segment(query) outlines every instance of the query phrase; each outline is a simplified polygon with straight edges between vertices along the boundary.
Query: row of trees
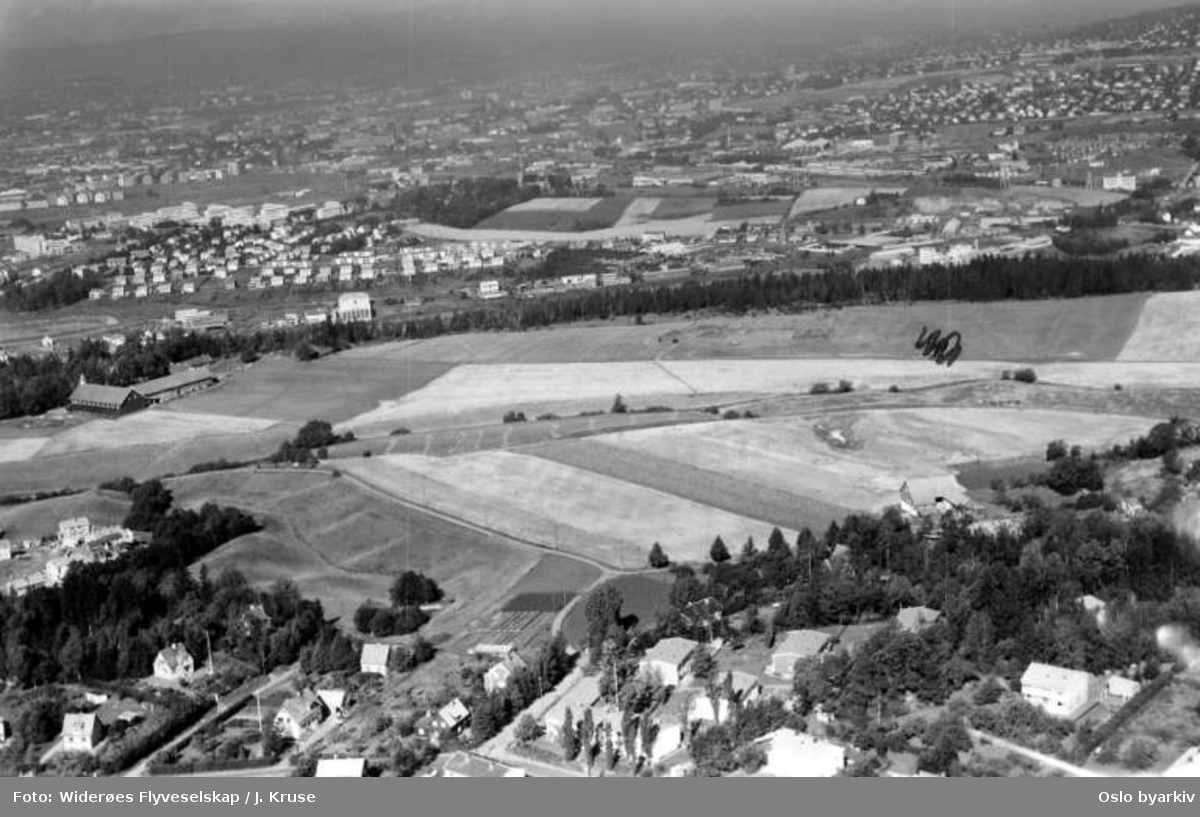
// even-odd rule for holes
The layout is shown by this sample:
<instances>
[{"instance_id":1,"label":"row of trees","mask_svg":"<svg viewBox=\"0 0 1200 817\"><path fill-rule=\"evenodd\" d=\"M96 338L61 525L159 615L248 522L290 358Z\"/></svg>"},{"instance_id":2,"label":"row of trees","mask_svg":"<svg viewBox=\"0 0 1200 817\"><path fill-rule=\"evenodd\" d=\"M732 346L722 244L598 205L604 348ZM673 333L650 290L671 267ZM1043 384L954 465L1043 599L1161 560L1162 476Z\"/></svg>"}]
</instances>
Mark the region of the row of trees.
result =
<instances>
[{"instance_id":1,"label":"row of trees","mask_svg":"<svg viewBox=\"0 0 1200 817\"><path fill-rule=\"evenodd\" d=\"M1200 283L1200 273L1186 260L1125 256L1098 261L1030 256L1024 259L983 257L956 268L940 266L854 271L842 268L818 273L767 273L706 281L690 280L680 284L609 288L546 298L508 302L408 320L387 320L376 323L329 323L301 327L261 329L246 335L172 332L160 342L127 344L112 355L99 344L87 344L63 357L20 356L0 367L0 419L41 412L64 404L82 372L92 382L124 385L166 374L170 363L207 355L215 358L252 357L270 352L294 352L302 346L319 346L336 350L365 341L429 337L470 331L519 330L573 321L715 309L736 314L769 309L803 309L827 306L955 300L980 301L1068 298L1145 291L1185 291Z\"/></svg>"}]
</instances>

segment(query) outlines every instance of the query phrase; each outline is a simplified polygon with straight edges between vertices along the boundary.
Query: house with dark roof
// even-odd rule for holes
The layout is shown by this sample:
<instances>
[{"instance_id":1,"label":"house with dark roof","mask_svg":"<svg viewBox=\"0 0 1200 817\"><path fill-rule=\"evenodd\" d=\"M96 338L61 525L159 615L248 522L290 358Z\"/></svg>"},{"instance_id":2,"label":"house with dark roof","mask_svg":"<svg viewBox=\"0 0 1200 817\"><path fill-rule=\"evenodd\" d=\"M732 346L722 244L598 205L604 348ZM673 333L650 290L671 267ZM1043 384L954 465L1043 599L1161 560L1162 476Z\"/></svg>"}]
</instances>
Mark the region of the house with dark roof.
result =
<instances>
[{"instance_id":1,"label":"house with dark roof","mask_svg":"<svg viewBox=\"0 0 1200 817\"><path fill-rule=\"evenodd\" d=\"M414 724L417 735L428 740L435 745L439 745L443 739L460 731L466 724L470 716L470 711L459 698L455 698L436 712L428 712Z\"/></svg>"},{"instance_id":2,"label":"house with dark roof","mask_svg":"<svg viewBox=\"0 0 1200 817\"><path fill-rule=\"evenodd\" d=\"M803 658L815 657L825 651L831 640L831 636L822 631L806 630L789 631L782 642L775 648L770 663L766 669L766 674L790 680L793 676L796 662Z\"/></svg>"},{"instance_id":3,"label":"house with dark roof","mask_svg":"<svg viewBox=\"0 0 1200 817\"><path fill-rule=\"evenodd\" d=\"M69 397L68 408L73 411L82 411L111 416L120 416L146 408L149 404L145 397L129 387L118 387L87 383L82 380Z\"/></svg>"},{"instance_id":4,"label":"house with dark roof","mask_svg":"<svg viewBox=\"0 0 1200 817\"><path fill-rule=\"evenodd\" d=\"M194 659L185 647L179 643L173 643L159 652L154 661L154 673L155 677L166 681L180 683L190 683L193 678L194 670Z\"/></svg>"},{"instance_id":5,"label":"house with dark roof","mask_svg":"<svg viewBox=\"0 0 1200 817\"><path fill-rule=\"evenodd\" d=\"M179 372L138 384L132 388L152 404L157 404L178 398L188 394L212 387L220 381L205 367Z\"/></svg>"}]
</instances>

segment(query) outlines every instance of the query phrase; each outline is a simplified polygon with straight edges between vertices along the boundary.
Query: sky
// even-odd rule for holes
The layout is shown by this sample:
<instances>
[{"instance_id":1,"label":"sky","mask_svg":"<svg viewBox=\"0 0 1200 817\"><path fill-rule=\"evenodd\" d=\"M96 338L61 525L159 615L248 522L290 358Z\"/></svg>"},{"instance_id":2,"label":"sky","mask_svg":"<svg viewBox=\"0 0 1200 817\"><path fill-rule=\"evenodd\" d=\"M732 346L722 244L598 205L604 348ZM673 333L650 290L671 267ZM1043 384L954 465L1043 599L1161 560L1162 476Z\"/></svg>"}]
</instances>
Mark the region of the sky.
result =
<instances>
[{"instance_id":1,"label":"sky","mask_svg":"<svg viewBox=\"0 0 1200 817\"><path fill-rule=\"evenodd\" d=\"M1186 0L947 0L0 0L0 45L40 45L49 40L58 42L130 39L171 31L234 29L284 23L345 23L363 14L390 14L399 17L410 2L416 7L456 5L486 18L516 14L583 19L599 14L634 25L651 16L690 22L738 17L770 21L869 20L874 16L920 13L932 25L948 25L953 16L964 26L994 20L1006 22L1051 15L1061 20L1093 18L1185 4Z\"/></svg>"}]
</instances>

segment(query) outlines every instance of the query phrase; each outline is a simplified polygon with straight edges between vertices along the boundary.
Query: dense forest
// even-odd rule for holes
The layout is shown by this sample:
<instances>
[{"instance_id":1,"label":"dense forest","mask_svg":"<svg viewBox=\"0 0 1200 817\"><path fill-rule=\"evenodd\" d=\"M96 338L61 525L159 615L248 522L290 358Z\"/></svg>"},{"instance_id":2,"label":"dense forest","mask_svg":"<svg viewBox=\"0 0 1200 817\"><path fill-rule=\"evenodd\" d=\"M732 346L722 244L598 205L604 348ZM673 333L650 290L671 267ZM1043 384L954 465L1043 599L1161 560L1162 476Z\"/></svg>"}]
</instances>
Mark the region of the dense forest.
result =
<instances>
[{"instance_id":1,"label":"dense forest","mask_svg":"<svg viewBox=\"0 0 1200 817\"><path fill-rule=\"evenodd\" d=\"M293 585L283 582L267 592L253 590L241 575L231 571L211 581L203 569L193 578L188 566L224 543L259 528L255 520L238 510L209 503L197 510L171 508L172 494L156 480L131 487L133 502L126 525L153 532L150 544L109 562L74 565L60 586L35 589L24 595L0 598L0 673L22 687L81 680L107 681L150 675L155 654L170 642L183 642L200 663L206 654L206 634L215 650L222 650L262 670L303 658L318 666L352 663L358 658L354 645L330 633L319 602L303 599ZM261 605L263 616L248 615L252 605ZM325 654L311 655L314 644Z\"/></svg>"},{"instance_id":2,"label":"dense forest","mask_svg":"<svg viewBox=\"0 0 1200 817\"><path fill-rule=\"evenodd\" d=\"M960 267L931 266L919 268L794 273L780 272L712 280L694 279L678 284L606 288L562 296L510 302L402 321L386 319L373 324L327 324L256 331L250 334L173 332L160 341L130 343L111 354L99 343L87 341L65 355L19 356L0 366L0 419L39 413L65 404L81 373L91 382L126 385L167 373L170 364L205 355L216 358L247 357L273 352L293 352L317 346L338 350L357 343L405 338L425 338L471 331L514 331L576 321L656 314L664 315L703 311L737 314L769 310L793 311L860 304L906 303L912 301L982 301L1069 298L1146 291L1187 291L1200 282L1200 270L1193 261L1130 256L1103 261L1036 257L1021 258L982 257Z\"/></svg>"}]
</instances>

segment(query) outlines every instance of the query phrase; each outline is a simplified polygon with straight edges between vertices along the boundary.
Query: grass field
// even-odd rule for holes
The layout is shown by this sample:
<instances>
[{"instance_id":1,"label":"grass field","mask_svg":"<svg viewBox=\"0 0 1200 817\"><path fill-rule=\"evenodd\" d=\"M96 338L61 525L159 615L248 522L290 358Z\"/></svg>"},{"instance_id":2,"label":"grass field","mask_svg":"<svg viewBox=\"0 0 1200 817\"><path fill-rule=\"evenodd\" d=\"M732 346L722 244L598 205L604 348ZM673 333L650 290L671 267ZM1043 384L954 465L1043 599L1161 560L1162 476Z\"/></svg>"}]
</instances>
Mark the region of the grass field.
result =
<instances>
[{"instance_id":1,"label":"grass field","mask_svg":"<svg viewBox=\"0 0 1200 817\"><path fill-rule=\"evenodd\" d=\"M615 226L631 204L631 199L623 197L591 198L538 198L511 207L480 222L474 229L489 230L524 230L562 232L573 232L606 229Z\"/></svg>"},{"instance_id":2,"label":"grass field","mask_svg":"<svg viewBox=\"0 0 1200 817\"><path fill-rule=\"evenodd\" d=\"M1146 301L1138 316L1137 324L1117 357L1121 361L1175 361L1190 362L1200 360L1200 332L1196 332L1197 316L1200 312L1200 291L1152 294Z\"/></svg>"},{"instance_id":3,"label":"grass field","mask_svg":"<svg viewBox=\"0 0 1200 817\"><path fill-rule=\"evenodd\" d=\"M85 488L125 476L141 479L183 473L196 464L218 460L242 461L266 456L276 450L282 441L295 435L296 425L277 424L262 432L202 437L178 442L142 445L130 444L101 451L91 450L52 456L39 455L25 462L0 462L0 483L7 492Z\"/></svg>"},{"instance_id":4,"label":"grass field","mask_svg":"<svg viewBox=\"0 0 1200 817\"><path fill-rule=\"evenodd\" d=\"M1048 441L1061 438L1086 447L1108 445L1148 431L1154 421L1139 418L1043 411L971 409L921 409L836 414L819 420L793 418L728 422L701 428L681 426L609 435L599 439L597 444L618 446L639 456L649 455L708 471L718 472L744 482L856 510L878 510L897 501L897 490L905 480L951 478L955 467L974 462L1043 452ZM961 488L957 498L966 498Z\"/></svg>"},{"instance_id":5,"label":"grass field","mask_svg":"<svg viewBox=\"0 0 1200 817\"><path fill-rule=\"evenodd\" d=\"M716 207L717 201L716 197L692 196L673 196L657 199L657 205L651 213L651 218L663 220L700 216L713 212Z\"/></svg>"},{"instance_id":6,"label":"grass field","mask_svg":"<svg viewBox=\"0 0 1200 817\"><path fill-rule=\"evenodd\" d=\"M216 414L237 417L269 419L302 423L314 418L335 422L375 407L379 400L418 389L449 370L448 365L370 355L371 347L359 350L367 354L354 355L345 353L306 363L288 357L272 356L232 374L219 387L167 404L164 409L192 414Z\"/></svg>"},{"instance_id":7,"label":"grass field","mask_svg":"<svg viewBox=\"0 0 1200 817\"><path fill-rule=\"evenodd\" d=\"M524 448L521 452L597 473L651 489L673 494L711 507L761 520L785 528L808 527L815 531L823 531L833 521L839 521L852 512L849 508L817 500L774 486L748 481L729 475L722 469L699 468L680 461L621 446L606 444L603 438L582 440L565 440Z\"/></svg>"},{"instance_id":8,"label":"grass field","mask_svg":"<svg viewBox=\"0 0 1200 817\"><path fill-rule=\"evenodd\" d=\"M499 605L513 584L539 561L540 554L512 547L480 533L379 498L347 482L316 471L291 473L241 471L182 478L168 483L179 504L193 505L208 501L231 504L253 513L265 526L264 531L230 542L202 560L213 574L226 567L237 567L256 583L267 584L279 578L293 579L305 594L319 598L329 612L347 619L366 598L386 601L389 584L398 573L409 568L425 573L441 583L452 601L449 610L439 613L430 627L454 627Z\"/></svg>"},{"instance_id":9,"label":"grass field","mask_svg":"<svg viewBox=\"0 0 1200 817\"><path fill-rule=\"evenodd\" d=\"M831 187L803 190L793 203L788 214L789 218L795 218L804 214L824 211L854 204L856 200L869 194L874 187L864 185L860 187Z\"/></svg>"},{"instance_id":10,"label":"grass field","mask_svg":"<svg viewBox=\"0 0 1200 817\"><path fill-rule=\"evenodd\" d=\"M58 521L85 516L95 525L118 525L126 516L131 504L128 496L120 492L91 490L84 493L10 506L0 507L0 537L15 540L56 535Z\"/></svg>"},{"instance_id":11,"label":"grass field","mask_svg":"<svg viewBox=\"0 0 1200 817\"><path fill-rule=\"evenodd\" d=\"M166 445L209 437L218 437L263 432L275 425L274 421L215 414L207 414L152 409L116 419L96 419L56 435L39 450L39 455L46 456L125 448L136 445Z\"/></svg>"},{"instance_id":12,"label":"grass field","mask_svg":"<svg viewBox=\"0 0 1200 817\"><path fill-rule=\"evenodd\" d=\"M616 567L641 567L650 546L656 540L675 558L685 562L705 560L713 538L719 534L728 542L742 543L749 536L765 542L772 525L600 475L538 458L506 452L487 452L446 458L395 455L345 463L343 469L391 494L406 496L446 514L527 541L583 555Z\"/></svg>"},{"instance_id":13,"label":"grass field","mask_svg":"<svg viewBox=\"0 0 1200 817\"><path fill-rule=\"evenodd\" d=\"M664 609L668 602L673 577L669 573L619 576L607 581L604 586L612 586L620 592L623 600L621 616L643 629L652 627L657 619L657 613ZM566 616L562 630L564 637L571 643L577 646L585 645L587 636L587 624L584 604L576 604Z\"/></svg>"},{"instance_id":14,"label":"grass field","mask_svg":"<svg viewBox=\"0 0 1200 817\"><path fill-rule=\"evenodd\" d=\"M738 221L751 219L782 218L788 214L792 206L792 199L773 199L775 200L738 202L726 204L718 204L713 210L713 220L718 221Z\"/></svg>"},{"instance_id":15,"label":"grass field","mask_svg":"<svg viewBox=\"0 0 1200 817\"><path fill-rule=\"evenodd\" d=\"M615 226L625 226L638 223L658 217L658 210L663 200L658 198L638 197L633 199L618 220Z\"/></svg>"}]
</instances>

